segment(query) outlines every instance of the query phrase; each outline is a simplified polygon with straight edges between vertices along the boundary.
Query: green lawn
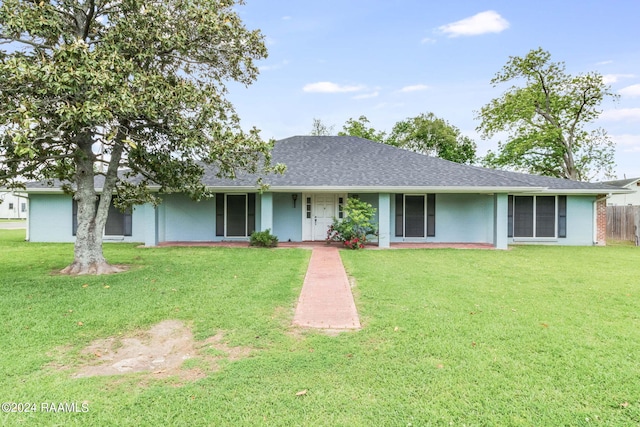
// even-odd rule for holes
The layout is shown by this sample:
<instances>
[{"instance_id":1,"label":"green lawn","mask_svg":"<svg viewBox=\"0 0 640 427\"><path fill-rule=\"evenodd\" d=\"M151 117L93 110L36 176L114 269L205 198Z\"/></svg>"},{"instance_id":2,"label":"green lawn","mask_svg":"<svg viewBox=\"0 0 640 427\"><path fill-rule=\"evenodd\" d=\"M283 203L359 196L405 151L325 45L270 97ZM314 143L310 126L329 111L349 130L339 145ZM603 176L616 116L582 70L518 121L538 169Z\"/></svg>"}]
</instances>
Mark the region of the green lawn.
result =
<instances>
[{"instance_id":1,"label":"green lawn","mask_svg":"<svg viewBox=\"0 0 640 427\"><path fill-rule=\"evenodd\" d=\"M222 425L466 426L483 425L526 426L640 426L640 248L625 246L598 248L516 247L509 251L457 250L404 250L341 252L347 272L356 279L355 295L364 329L332 336L316 332L296 332L289 326L310 253L296 249L141 248L123 243L105 246L110 262L131 264L130 272L104 277L68 277L50 274L70 261L72 245L24 243L24 230L0 232L0 402L87 402L88 413L0 413L0 425L74 425L199 426ZM195 382L150 378L144 374L79 379L50 365L77 365L83 360L80 351L94 339L133 333L166 319L179 319L191 326L198 341L222 331L228 345L252 348L250 356L221 362L220 369Z\"/></svg>"}]
</instances>

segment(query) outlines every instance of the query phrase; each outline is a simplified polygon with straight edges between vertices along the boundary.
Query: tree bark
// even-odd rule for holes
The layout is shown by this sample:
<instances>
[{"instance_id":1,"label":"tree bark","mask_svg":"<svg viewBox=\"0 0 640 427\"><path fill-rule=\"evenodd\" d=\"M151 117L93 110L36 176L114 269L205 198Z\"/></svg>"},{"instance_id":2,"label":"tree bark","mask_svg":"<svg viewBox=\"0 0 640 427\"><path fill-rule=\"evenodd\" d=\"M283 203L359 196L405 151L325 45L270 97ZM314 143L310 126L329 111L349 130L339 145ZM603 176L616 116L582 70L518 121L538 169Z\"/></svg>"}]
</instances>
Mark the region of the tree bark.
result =
<instances>
[{"instance_id":1,"label":"tree bark","mask_svg":"<svg viewBox=\"0 0 640 427\"><path fill-rule=\"evenodd\" d=\"M112 265L107 262L103 254L102 240L110 203L112 189L106 192L107 188L103 189L103 196L99 204L96 203L98 197L95 188L94 155L91 148L92 138L86 134L78 144L79 148L76 158L76 182L77 188L74 197L77 203L77 219L76 240L74 248L74 262L62 270L61 274L77 275L92 274L90 275L110 274L125 271L125 266ZM116 164L113 173L117 173L117 166L120 158L114 159Z\"/></svg>"}]
</instances>

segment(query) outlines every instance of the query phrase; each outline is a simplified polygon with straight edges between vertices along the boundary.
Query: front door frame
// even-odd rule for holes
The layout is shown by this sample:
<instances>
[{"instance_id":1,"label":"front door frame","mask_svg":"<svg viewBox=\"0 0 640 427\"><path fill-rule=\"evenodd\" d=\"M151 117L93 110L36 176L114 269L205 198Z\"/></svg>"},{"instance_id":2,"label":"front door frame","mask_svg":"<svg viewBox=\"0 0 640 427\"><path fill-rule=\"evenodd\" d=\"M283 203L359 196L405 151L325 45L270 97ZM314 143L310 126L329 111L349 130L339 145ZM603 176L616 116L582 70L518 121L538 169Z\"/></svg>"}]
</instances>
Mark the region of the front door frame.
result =
<instances>
[{"instance_id":1,"label":"front door frame","mask_svg":"<svg viewBox=\"0 0 640 427\"><path fill-rule=\"evenodd\" d=\"M316 229L315 218L318 212L318 208L316 205L316 199L320 198L317 196L332 196L334 201L334 208L333 217L338 218L341 216L342 210L347 200L347 193L321 193L303 193L302 200L303 200L302 219L302 241L323 241L326 237L326 233L322 239L315 239ZM342 197L342 204L339 203Z\"/></svg>"}]
</instances>

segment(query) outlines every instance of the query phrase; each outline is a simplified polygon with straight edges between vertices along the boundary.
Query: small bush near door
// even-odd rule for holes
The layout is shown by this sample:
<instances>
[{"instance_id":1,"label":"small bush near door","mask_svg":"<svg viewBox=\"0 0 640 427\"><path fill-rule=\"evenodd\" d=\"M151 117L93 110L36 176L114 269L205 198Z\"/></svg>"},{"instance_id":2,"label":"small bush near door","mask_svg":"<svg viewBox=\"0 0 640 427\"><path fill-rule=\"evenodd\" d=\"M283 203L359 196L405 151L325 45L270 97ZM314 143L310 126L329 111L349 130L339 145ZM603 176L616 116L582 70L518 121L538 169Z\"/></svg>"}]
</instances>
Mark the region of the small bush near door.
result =
<instances>
[{"instance_id":1,"label":"small bush near door","mask_svg":"<svg viewBox=\"0 0 640 427\"><path fill-rule=\"evenodd\" d=\"M255 231L251 234L250 239L250 246L265 247L276 247L278 244L278 240L277 236L271 234L271 230L269 229L262 231Z\"/></svg>"}]
</instances>

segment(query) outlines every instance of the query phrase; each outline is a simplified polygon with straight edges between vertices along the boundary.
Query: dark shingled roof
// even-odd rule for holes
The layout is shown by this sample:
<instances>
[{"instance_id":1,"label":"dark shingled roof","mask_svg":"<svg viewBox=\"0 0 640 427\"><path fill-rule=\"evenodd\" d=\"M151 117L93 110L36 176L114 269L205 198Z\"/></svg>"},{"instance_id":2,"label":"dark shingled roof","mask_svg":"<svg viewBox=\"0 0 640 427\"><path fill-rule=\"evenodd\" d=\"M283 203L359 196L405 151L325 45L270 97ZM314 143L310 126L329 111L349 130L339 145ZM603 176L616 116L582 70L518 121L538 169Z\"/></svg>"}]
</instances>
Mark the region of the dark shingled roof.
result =
<instances>
[{"instance_id":1,"label":"dark shingled roof","mask_svg":"<svg viewBox=\"0 0 640 427\"><path fill-rule=\"evenodd\" d=\"M589 183L549 177L489 169L475 166L464 165L352 136L294 136L276 142L272 153L273 163L283 163L288 167L284 175L271 175L263 177L265 183L270 185L271 191L292 191L297 188L311 190L370 191L398 189L421 189L435 192L476 191L480 192L509 191L557 191L587 194L598 194L612 192L624 192L617 186L612 186L605 183ZM208 165L203 181L205 185L225 189L241 187L255 188L257 176L241 173L236 179L218 178L214 167ZM46 183L29 183L28 189L47 188ZM96 178L96 187L100 189L101 177Z\"/></svg>"},{"instance_id":2,"label":"dark shingled roof","mask_svg":"<svg viewBox=\"0 0 640 427\"><path fill-rule=\"evenodd\" d=\"M283 163L288 167L284 175L264 177L274 191L281 187L354 187L359 189L389 187L443 188L449 190L469 188L520 188L570 190L594 193L617 190L612 186L490 169L460 164L360 138L349 136L296 136L276 141L272 154L274 163ZM208 172L205 183L212 186L251 186L255 181L255 177L245 175L236 180L220 179Z\"/></svg>"}]
</instances>

